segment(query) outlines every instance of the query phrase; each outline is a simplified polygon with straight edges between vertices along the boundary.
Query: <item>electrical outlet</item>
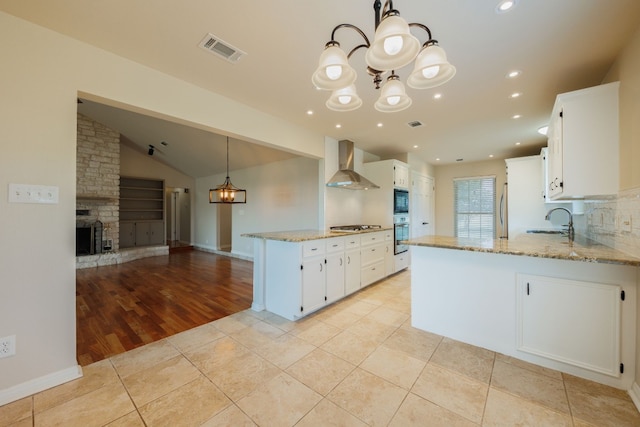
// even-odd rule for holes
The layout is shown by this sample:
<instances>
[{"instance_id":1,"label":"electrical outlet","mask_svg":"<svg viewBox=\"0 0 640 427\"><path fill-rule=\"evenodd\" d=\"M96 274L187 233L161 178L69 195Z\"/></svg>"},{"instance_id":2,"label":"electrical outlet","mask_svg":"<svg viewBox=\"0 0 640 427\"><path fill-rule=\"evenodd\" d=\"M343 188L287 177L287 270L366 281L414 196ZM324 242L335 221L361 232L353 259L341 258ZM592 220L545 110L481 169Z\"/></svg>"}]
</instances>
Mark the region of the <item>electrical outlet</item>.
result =
<instances>
[{"instance_id":1,"label":"electrical outlet","mask_svg":"<svg viewBox=\"0 0 640 427\"><path fill-rule=\"evenodd\" d=\"M15 335L6 337L0 338L0 358L9 357L15 355L16 353L15 339L16 339Z\"/></svg>"}]
</instances>

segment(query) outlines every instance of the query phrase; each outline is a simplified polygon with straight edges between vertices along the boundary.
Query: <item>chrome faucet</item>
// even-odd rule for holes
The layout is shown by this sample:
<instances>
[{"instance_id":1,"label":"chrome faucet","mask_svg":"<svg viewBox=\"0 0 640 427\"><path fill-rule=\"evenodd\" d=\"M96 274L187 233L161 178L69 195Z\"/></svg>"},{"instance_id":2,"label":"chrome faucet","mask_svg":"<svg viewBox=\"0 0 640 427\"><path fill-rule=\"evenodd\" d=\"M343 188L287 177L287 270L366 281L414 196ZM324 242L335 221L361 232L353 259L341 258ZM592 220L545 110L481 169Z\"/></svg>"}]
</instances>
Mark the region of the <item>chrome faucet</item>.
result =
<instances>
[{"instance_id":1,"label":"chrome faucet","mask_svg":"<svg viewBox=\"0 0 640 427\"><path fill-rule=\"evenodd\" d=\"M553 211L558 210L563 210L567 212L569 216L568 233L568 237L570 241L574 241L575 231L574 232L573 220L571 211L565 208L561 207L551 209L547 214L546 213L545 220L550 220L550 216Z\"/></svg>"}]
</instances>

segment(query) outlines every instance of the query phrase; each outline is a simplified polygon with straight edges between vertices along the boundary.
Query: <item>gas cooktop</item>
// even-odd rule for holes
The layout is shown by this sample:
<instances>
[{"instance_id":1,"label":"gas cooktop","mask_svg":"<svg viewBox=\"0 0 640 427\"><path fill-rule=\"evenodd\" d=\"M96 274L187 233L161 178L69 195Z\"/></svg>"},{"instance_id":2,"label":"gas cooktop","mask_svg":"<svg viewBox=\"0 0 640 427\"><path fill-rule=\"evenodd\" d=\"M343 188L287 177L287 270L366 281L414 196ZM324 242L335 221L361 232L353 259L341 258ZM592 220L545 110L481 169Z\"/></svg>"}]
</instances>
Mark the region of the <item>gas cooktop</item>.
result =
<instances>
[{"instance_id":1,"label":"gas cooktop","mask_svg":"<svg viewBox=\"0 0 640 427\"><path fill-rule=\"evenodd\" d=\"M364 225L360 224L362 225L348 225L334 226L330 227L331 231L354 232L373 229L381 229L381 225Z\"/></svg>"}]
</instances>

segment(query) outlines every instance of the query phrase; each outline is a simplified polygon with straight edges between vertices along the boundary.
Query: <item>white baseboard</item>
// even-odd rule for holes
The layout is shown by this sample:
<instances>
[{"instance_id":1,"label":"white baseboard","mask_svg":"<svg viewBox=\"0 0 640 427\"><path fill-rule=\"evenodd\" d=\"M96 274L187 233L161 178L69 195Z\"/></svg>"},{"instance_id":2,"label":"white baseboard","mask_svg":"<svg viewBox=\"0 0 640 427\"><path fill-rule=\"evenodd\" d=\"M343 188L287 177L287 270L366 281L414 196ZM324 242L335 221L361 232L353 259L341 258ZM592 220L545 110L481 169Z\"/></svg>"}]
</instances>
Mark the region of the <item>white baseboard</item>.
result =
<instances>
[{"instance_id":1,"label":"white baseboard","mask_svg":"<svg viewBox=\"0 0 640 427\"><path fill-rule=\"evenodd\" d=\"M80 364L72 367L37 378L0 391L0 406L20 399L67 382L78 378L82 377L82 369Z\"/></svg>"},{"instance_id":2,"label":"white baseboard","mask_svg":"<svg viewBox=\"0 0 640 427\"><path fill-rule=\"evenodd\" d=\"M633 402L638 410L639 412L640 410L640 385L638 385L638 383L634 381L632 387L628 392Z\"/></svg>"}]
</instances>

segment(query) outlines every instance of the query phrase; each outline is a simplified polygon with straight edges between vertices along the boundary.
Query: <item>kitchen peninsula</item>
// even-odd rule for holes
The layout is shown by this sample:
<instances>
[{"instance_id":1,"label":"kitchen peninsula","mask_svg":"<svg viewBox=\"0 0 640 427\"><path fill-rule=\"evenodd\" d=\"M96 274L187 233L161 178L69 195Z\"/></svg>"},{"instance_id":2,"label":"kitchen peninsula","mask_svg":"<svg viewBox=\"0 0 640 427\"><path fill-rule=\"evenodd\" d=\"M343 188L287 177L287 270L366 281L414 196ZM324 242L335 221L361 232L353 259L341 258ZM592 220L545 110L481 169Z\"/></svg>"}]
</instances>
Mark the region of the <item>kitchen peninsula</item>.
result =
<instances>
[{"instance_id":1,"label":"kitchen peninsula","mask_svg":"<svg viewBox=\"0 0 640 427\"><path fill-rule=\"evenodd\" d=\"M626 390L631 388L635 376L636 354L636 297L640 259L578 236L572 243L564 236L556 234L524 234L512 240L500 239L477 240L440 236L427 236L406 242L411 246L412 326L523 360Z\"/></svg>"},{"instance_id":2,"label":"kitchen peninsula","mask_svg":"<svg viewBox=\"0 0 640 427\"><path fill-rule=\"evenodd\" d=\"M297 320L408 266L408 252L394 256L394 243L393 228L376 227L348 231L330 230L304 230L243 234L244 237L254 238L254 292L252 308L257 311L267 310L290 320Z\"/></svg>"}]
</instances>

